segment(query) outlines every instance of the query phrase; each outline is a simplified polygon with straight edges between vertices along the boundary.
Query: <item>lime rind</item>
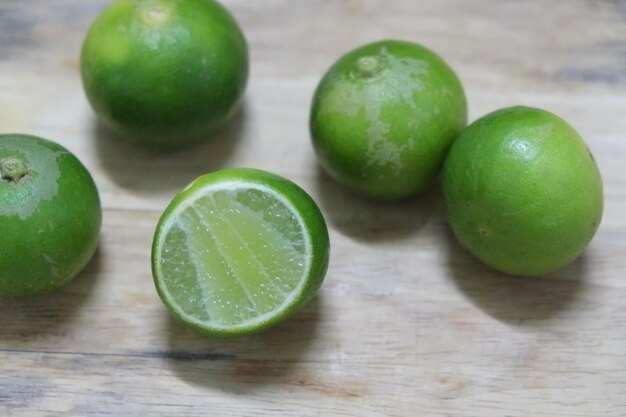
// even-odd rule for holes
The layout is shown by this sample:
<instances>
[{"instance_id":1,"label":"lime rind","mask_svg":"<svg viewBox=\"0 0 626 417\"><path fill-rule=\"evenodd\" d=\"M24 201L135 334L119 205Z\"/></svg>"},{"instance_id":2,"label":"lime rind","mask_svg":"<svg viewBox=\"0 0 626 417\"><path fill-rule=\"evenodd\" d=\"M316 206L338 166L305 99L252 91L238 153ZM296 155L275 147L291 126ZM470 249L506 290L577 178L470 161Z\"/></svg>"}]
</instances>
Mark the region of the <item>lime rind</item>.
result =
<instances>
[{"instance_id":1,"label":"lime rind","mask_svg":"<svg viewBox=\"0 0 626 417\"><path fill-rule=\"evenodd\" d=\"M309 122L312 144L321 166L333 179L350 190L368 198L380 200L400 200L422 192L432 184L442 165L450 145L466 125L467 105L462 85L453 70L435 53L419 45L408 42L388 39L362 46L347 53L334 63L320 80L312 99Z\"/></svg>"},{"instance_id":2,"label":"lime rind","mask_svg":"<svg viewBox=\"0 0 626 417\"><path fill-rule=\"evenodd\" d=\"M156 233L154 253L158 255L153 260L154 277L157 289L166 304L177 317L198 329L216 336L246 334L264 329L288 316L309 299L321 283L319 278L312 289L313 275L324 273L326 269L312 268L312 260L314 256L310 228L302 214L297 210L300 202L292 200L279 190L265 184L247 178L243 180L222 180L197 187L191 185L184 190L184 199L173 202L171 210L167 210L161 221ZM257 192L263 195L268 195L287 211L297 224L297 230L291 230L287 239L291 243L296 242L292 249L296 251L301 250L301 272L291 285L283 283L284 287L277 287L278 278L266 274L265 281L272 289L271 294L280 293L281 299L270 303L265 293L261 304L272 308L260 308L254 305L255 298L248 293L245 298L250 301L248 308L239 309L239 320L224 320L230 316L228 312L221 315L204 303L216 301L213 297L215 288L196 278L195 283L189 282L183 285L196 284L196 290L183 292L182 296L187 298L187 308L181 305L180 298L172 294L170 287L164 279L163 263L164 243L173 233L186 234L185 243L189 249L190 240L198 237L185 232L185 228L201 225L207 227L207 222L193 207L199 203L210 211L207 199L214 199L224 192L237 193L242 191ZM193 277L201 276L199 269L205 269L201 257L207 254L206 248L202 253L202 245L208 242L195 242L196 247L188 252L199 254L192 264L196 270ZM237 228L251 226L246 224L236 226L230 225L231 239L243 241L242 237L237 237ZM248 258L254 259L256 251L243 245L236 250L249 251ZM243 203L236 202L239 213L252 210ZM219 268L220 263L214 260L206 270ZM241 285L240 277L234 276L235 272L231 269L231 277ZM266 217L277 210L260 211ZM273 220L265 218L261 223L271 224ZM198 302L198 293L203 297L203 304ZM231 317L236 317L235 310L231 310ZM301 236L301 242L294 238L295 235ZM234 295L226 293L221 295L226 297ZM181 222L188 222L186 226L181 226ZM229 258L222 256L222 262ZM213 209L217 208L213 200ZM226 226L222 218L222 227ZM204 312L199 306L204 305ZM176 291L180 293L180 287Z\"/></svg>"},{"instance_id":3,"label":"lime rind","mask_svg":"<svg viewBox=\"0 0 626 417\"><path fill-rule=\"evenodd\" d=\"M85 267L96 251L102 218L101 206L97 188L89 172L75 156L59 144L36 136L20 134L1 134L0 139L0 163L3 177L0 182L0 296L22 297L52 292L69 282Z\"/></svg>"}]
</instances>

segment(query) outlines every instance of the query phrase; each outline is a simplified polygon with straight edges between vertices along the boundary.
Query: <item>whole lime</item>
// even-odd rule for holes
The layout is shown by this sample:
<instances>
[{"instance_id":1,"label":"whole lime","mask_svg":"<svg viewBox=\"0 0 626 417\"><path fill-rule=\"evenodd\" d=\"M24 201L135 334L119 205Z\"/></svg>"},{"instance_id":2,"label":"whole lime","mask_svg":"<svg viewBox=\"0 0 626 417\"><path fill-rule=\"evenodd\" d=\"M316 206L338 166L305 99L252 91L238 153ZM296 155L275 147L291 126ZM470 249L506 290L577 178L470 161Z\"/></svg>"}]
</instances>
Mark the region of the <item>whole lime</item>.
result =
<instances>
[{"instance_id":1,"label":"whole lime","mask_svg":"<svg viewBox=\"0 0 626 417\"><path fill-rule=\"evenodd\" d=\"M124 137L152 148L174 148L204 139L225 123L238 107L246 87L248 72L248 55L246 41L237 23L225 8L212 0L117 0L102 12L92 25L82 47L81 64L83 85L91 105L103 121Z\"/></svg>"},{"instance_id":2,"label":"whole lime","mask_svg":"<svg viewBox=\"0 0 626 417\"><path fill-rule=\"evenodd\" d=\"M363 46L344 55L329 69L320 82L313 97L310 122L313 145L322 166L332 178L353 191L370 198L388 200L404 198L423 191L437 174L453 141L466 125L466 100L460 81L448 65L432 51L412 43L394 40L385 40Z\"/></svg>"},{"instance_id":3,"label":"whole lime","mask_svg":"<svg viewBox=\"0 0 626 417\"><path fill-rule=\"evenodd\" d=\"M595 233L601 220L603 208L603 186L597 166L591 153L577 132L564 121L552 113L539 109L523 107L513 107L496 111L481 118L470 125L455 142L446 161L443 173L443 191L450 224L461 245L489 266L504 272L517 275L538 275L550 272L566 265L579 256Z\"/></svg>"},{"instance_id":4,"label":"whole lime","mask_svg":"<svg viewBox=\"0 0 626 417\"><path fill-rule=\"evenodd\" d=\"M70 281L88 262L96 249L101 221L101 209L97 189L89 173L75 156L58 144L38 137L16 134L0 135L0 235L2 239L0 246L0 295L19 296L50 292Z\"/></svg>"}]
</instances>

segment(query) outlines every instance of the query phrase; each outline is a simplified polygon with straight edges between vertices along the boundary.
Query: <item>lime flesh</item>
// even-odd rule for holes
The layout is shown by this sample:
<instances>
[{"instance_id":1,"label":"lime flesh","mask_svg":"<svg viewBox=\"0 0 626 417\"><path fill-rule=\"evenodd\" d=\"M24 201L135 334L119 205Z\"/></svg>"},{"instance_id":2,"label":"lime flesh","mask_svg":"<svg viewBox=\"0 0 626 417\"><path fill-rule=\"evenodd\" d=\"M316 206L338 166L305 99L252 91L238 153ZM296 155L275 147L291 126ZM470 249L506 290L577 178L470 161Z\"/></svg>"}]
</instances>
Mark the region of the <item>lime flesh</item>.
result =
<instances>
[{"instance_id":1,"label":"lime flesh","mask_svg":"<svg viewBox=\"0 0 626 417\"><path fill-rule=\"evenodd\" d=\"M230 169L202 176L175 198L163 215L158 225L153 247L153 272L157 289L164 302L175 315L191 326L207 334L215 336L241 335L262 330L289 316L308 301L321 285L328 263L328 236L323 218L316 205L304 191L291 182L267 172L248 169Z\"/></svg>"}]
</instances>

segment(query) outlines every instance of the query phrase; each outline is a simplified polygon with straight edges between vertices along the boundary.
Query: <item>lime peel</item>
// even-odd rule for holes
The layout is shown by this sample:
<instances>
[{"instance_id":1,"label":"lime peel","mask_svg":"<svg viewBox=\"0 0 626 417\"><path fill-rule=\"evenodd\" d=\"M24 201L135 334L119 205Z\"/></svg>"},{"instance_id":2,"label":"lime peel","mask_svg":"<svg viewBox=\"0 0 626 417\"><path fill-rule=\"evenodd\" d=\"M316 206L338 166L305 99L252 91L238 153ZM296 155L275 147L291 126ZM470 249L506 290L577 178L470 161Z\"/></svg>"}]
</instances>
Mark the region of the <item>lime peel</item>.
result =
<instances>
[{"instance_id":1,"label":"lime peel","mask_svg":"<svg viewBox=\"0 0 626 417\"><path fill-rule=\"evenodd\" d=\"M97 189L90 174L77 158L61 145L35 136L19 134L1 134L0 140L0 228L2 239L0 246L0 296L29 296L54 291L70 281L88 262L96 250L101 222L101 208Z\"/></svg>"},{"instance_id":2,"label":"lime peel","mask_svg":"<svg viewBox=\"0 0 626 417\"><path fill-rule=\"evenodd\" d=\"M103 10L89 29L82 48L80 62L83 85L88 101L103 123L128 140L156 149L173 149L206 140L226 124L240 107L248 78L248 48L243 32L230 12L216 1L142 0L116 0Z\"/></svg>"},{"instance_id":3,"label":"lime peel","mask_svg":"<svg viewBox=\"0 0 626 417\"><path fill-rule=\"evenodd\" d=\"M162 3L156 2L158 3L151 3L144 7L141 13L141 17L144 22L148 24L156 25L165 23L171 19L173 8L173 4L168 4Z\"/></svg>"},{"instance_id":4,"label":"lime peel","mask_svg":"<svg viewBox=\"0 0 626 417\"><path fill-rule=\"evenodd\" d=\"M593 237L602 218L603 206L603 185L599 170L583 139L569 124L554 114L541 109L517 106L495 111L478 119L467 128L454 143L445 163L442 180L443 193L450 226L461 245L483 262L493 268L512 275L536 276L550 273L570 263L580 255Z\"/></svg>"},{"instance_id":5,"label":"lime peel","mask_svg":"<svg viewBox=\"0 0 626 417\"><path fill-rule=\"evenodd\" d=\"M309 124L312 142L320 164L330 177L353 192L372 199L393 200L407 198L423 191L431 184L441 168L447 152L453 141L466 125L467 106L462 86L457 76L440 57L422 46L408 42L393 40L385 40L362 46L347 53L334 63L319 82L312 100Z\"/></svg>"}]
</instances>

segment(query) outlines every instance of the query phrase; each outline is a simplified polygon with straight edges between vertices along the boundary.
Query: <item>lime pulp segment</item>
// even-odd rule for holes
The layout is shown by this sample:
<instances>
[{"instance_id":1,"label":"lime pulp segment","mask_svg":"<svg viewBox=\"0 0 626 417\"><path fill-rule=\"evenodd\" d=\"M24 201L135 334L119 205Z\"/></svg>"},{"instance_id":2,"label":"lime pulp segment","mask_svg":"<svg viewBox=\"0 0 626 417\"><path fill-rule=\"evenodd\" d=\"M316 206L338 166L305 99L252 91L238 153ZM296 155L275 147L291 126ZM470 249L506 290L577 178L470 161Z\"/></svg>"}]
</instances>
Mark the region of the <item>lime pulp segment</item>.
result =
<instances>
[{"instance_id":1,"label":"lime pulp segment","mask_svg":"<svg viewBox=\"0 0 626 417\"><path fill-rule=\"evenodd\" d=\"M285 309L298 298L306 282L310 261L311 243L302 220L285 197L264 185L234 181L208 185L195 192L188 200L176 207L162 227L157 274L163 296L177 313L193 323L218 329L246 328L265 321Z\"/></svg>"}]
</instances>

